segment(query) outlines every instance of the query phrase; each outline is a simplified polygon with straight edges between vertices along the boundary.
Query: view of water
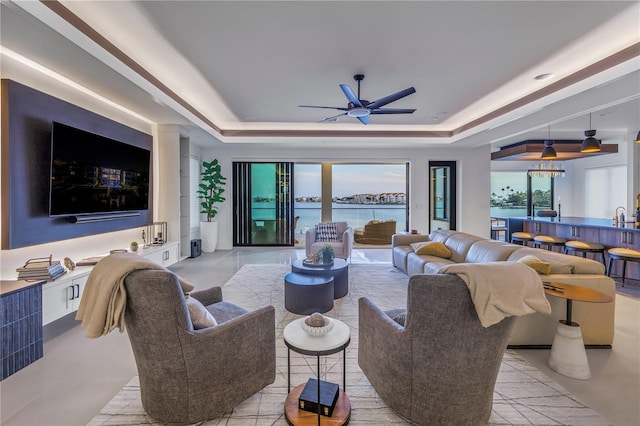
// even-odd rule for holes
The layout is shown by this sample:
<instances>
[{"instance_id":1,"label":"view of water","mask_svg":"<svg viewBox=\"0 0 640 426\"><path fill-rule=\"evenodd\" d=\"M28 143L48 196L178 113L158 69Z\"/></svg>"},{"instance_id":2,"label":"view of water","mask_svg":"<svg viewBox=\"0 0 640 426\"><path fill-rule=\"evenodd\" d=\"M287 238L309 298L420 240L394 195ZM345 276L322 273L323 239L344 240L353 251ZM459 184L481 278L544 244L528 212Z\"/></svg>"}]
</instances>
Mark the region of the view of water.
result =
<instances>
[{"instance_id":1,"label":"view of water","mask_svg":"<svg viewBox=\"0 0 640 426\"><path fill-rule=\"evenodd\" d=\"M396 231L405 231L406 205L376 204L354 204L332 203L333 214L332 221L346 221L353 229L363 227L370 219L383 220L392 219L396 221ZM298 233L304 232L305 227L312 227L316 224L321 222L321 204L310 202L296 202L294 206L294 214L300 216L296 231ZM254 218L265 219L273 218L266 216L260 218L258 212L261 204L265 204L265 214L271 213L272 203L259 203L253 202L252 207L254 214Z\"/></svg>"}]
</instances>

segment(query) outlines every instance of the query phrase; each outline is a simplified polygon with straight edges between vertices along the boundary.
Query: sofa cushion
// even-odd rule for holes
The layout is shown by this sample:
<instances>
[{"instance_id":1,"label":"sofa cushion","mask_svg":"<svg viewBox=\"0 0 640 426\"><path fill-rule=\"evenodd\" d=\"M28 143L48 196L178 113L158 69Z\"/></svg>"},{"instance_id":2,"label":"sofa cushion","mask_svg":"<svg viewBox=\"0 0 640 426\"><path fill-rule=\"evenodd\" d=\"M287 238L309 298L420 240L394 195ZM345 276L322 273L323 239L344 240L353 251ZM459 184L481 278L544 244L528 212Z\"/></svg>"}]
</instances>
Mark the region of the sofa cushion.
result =
<instances>
[{"instance_id":1,"label":"sofa cushion","mask_svg":"<svg viewBox=\"0 0 640 426\"><path fill-rule=\"evenodd\" d=\"M589 262L598 263L590 259L584 259L572 256L536 248L520 248L512 253L507 260L510 261L516 261L527 255L532 255L537 257L546 262L550 263L551 267L550 274L574 274L574 263L577 261L581 261L585 260Z\"/></svg>"},{"instance_id":2,"label":"sofa cushion","mask_svg":"<svg viewBox=\"0 0 640 426\"><path fill-rule=\"evenodd\" d=\"M432 241L425 242L412 243L411 246L416 254L421 255L429 255L444 258L451 258L452 253L442 242Z\"/></svg>"},{"instance_id":3,"label":"sofa cushion","mask_svg":"<svg viewBox=\"0 0 640 426\"><path fill-rule=\"evenodd\" d=\"M532 255L525 255L516 261L526 265L533 269L540 274L547 275L551 274L551 264L547 262L543 261L537 257Z\"/></svg>"},{"instance_id":4,"label":"sofa cushion","mask_svg":"<svg viewBox=\"0 0 640 426\"><path fill-rule=\"evenodd\" d=\"M315 225L316 233L316 241L331 242L338 241L338 235L337 224L333 222L327 223L320 223Z\"/></svg>"},{"instance_id":5,"label":"sofa cushion","mask_svg":"<svg viewBox=\"0 0 640 426\"><path fill-rule=\"evenodd\" d=\"M505 243L492 240L482 240L474 243L469 250L465 259L465 263L483 263L499 261L506 261L509 256L516 250L522 248L522 246L511 244L505 244Z\"/></svg>"},{"instance_id":6,"label":"sofa cushion","mask_svg":"<svg viewBox=\"0 0 640 426\"><path fill-rule=\"evenodd\" d=\"M486 239L484 238L461 232L457 232L450 236L444 243L452 252L451 260L457 263L465 263L467 254L473 244Z\"/></svg>"},{"instance_id":7,"label":"sofa cushion","mask_svg":"<svg viewBox=\"0 0 640 426\"><path fill-rule=\"evenodd\" d=\"M187 297L185 299L194 329L201 329L216 326L217 322L213 316L200 301L192 297Z\"/></svg>"}]
</instances>

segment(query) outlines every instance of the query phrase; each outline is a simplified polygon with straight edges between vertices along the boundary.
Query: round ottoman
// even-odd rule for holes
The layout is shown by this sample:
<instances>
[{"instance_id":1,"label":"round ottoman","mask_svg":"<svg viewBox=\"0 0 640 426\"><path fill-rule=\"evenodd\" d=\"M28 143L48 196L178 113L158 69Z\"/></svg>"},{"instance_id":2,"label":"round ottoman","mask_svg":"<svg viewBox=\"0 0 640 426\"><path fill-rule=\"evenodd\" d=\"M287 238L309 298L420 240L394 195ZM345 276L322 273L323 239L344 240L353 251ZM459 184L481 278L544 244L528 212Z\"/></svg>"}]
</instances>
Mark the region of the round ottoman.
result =
<instances>
[{"instance_id":1,"label":"round ottoman","mask_svg":"<svg viewBox=\"0 0 640 426\"><path fill-rule=\"evenodd\" d=\"M323 313L333 309L334 291L334 278L330 276L317 276L305 275L297 273L289 273L284 277L285 293L285 309L290 312L303 315L307 315L316 312Z\"/></svg>"}]
</instances>

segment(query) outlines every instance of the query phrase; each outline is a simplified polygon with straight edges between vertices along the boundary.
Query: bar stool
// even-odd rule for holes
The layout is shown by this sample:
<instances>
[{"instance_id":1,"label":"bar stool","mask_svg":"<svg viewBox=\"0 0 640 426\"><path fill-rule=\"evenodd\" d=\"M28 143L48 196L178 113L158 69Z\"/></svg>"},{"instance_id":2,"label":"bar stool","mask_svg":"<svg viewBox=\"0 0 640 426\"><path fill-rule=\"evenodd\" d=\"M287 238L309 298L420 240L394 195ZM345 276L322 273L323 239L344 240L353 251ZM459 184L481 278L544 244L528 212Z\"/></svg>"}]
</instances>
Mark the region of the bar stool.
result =
<instances>
[{"instance_id":1,"label":"bar stool","mask_svg":"<svg viewBox=\"0 0 640 426\"><path fill-rule=\"evenodd\" d=\"M520 244L524 246L527 246L529 242L533 240L536 234L524 232L514 232L511 236L511 240L510 242L514 244Z\"/></svg>"},{"instance_id":2,"label":"bar stool","mask_svg":"<svg viewBox=\"0 0 640 426\"><path fill-rule=\"evenodd\" d=\"M624 288L624 283L626 272L626 265L627 261L640 262L640 251L631 249L621 248L612 248L608 250L609 258L608 271L607 275L610 277L613 264L613 260L623 260L622 281L622 285Z\"/></svg>"},{"instance_id":3,"label":"bar stool","mask_svg":"<svg viewBox=\"0 0 640 426\"><path fill-rule=\"evenodd\" d=\"M564 251L564 246L567 240L565 238L552 236L542 235L538 235L533 238L535 248L541 248L541 246L546 246L548 251L552 251L552 247L562 247Z\"/></svg>"},{"instance_id":4,"label":"bar stool","mask_svg":"<svg viewBox=\"0 0 640 426\"><path fill-rule=\"evenodd\" d=\"M578 252L582 253L582 257L586 258L586 253L597 253L601 254L602 258L602 262L606 268L606 263L604 251L604 246L601 244L592 242L578 241L572 240L566 242L564 250L565 254L571 251Z\"/></svg>"}]
</instances>

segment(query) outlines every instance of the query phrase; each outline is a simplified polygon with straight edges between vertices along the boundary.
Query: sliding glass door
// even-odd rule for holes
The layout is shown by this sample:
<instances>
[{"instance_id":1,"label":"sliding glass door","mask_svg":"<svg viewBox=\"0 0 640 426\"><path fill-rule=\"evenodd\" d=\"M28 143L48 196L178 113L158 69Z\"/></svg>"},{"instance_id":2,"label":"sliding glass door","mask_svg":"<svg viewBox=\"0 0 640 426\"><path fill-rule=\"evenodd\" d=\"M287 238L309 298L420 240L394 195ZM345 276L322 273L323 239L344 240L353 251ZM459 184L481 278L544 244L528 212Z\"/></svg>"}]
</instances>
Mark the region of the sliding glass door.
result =
<instances>
[{"instance_id":1,"label":"sliding glass door","mask_svg":"<svg viewBox=\"0 0 640 426\"><path fill-rule=\"evenodd\" d=\"M233 172L234 238L234 246L292 246L294 241L293 192L293 163L285 162L269 163L233 162Z\"/></svg>"}]
</instances>

